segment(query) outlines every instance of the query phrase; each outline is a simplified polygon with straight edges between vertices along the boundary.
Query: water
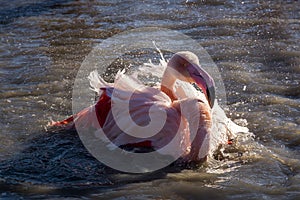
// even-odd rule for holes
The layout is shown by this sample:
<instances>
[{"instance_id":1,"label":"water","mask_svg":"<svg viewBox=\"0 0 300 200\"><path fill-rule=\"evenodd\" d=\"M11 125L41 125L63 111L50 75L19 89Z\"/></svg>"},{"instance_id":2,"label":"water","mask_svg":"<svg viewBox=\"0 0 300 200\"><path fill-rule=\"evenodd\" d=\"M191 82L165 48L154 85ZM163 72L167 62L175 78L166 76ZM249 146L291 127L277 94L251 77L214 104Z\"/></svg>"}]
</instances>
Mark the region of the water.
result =
<instances>
[{"instance_id":1,"label":"water","mask_svg":"<svg viewBox=\"0 0 300 200\"><path fill-rule=\"evenodd\" d=\"M67 197L77 199L85 198L106 199L224 199L300 199L299 189L300 185L300 129L299 125L300 101L300 69L299 46L300 36L299 1L237 1L223 0L159 1L71 1L67 0L45 1L1 1L0 16L0 114L0 197L4 199L34 198L41 199L53 198L62 199ZM74 132L46 131L46 125L51 120L62 119L71 114L72 87L77 71L85 57L95 45L107 38L123 31L146 26L154 26L176 30L193 38L206 49L220 69L227 93L227 115L244 123L246 118L248 128L254 133L255 138L240 137L233 146L227 149L226 159L216 160L195 170L191 169L182 169L176 166L150 174L137 175L123 174L103 166L87 152ZM146 51L133 53L136 62L142 62L157 55ZM129 59L123 62L117 61L109 72L115 73L119 68L128 67Z\"/></svg>"}]
</instances>

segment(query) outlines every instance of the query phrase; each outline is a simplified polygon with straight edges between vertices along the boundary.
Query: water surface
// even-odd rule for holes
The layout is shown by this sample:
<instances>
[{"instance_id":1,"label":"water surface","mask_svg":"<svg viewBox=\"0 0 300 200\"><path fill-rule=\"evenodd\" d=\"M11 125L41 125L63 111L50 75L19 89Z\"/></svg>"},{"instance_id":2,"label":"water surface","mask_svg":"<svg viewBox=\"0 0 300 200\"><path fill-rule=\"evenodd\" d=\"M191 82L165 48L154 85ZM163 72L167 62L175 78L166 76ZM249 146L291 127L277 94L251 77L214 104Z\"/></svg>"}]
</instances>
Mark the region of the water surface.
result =
<instances>
[{"instance_id":1,"label":"water surface","mask_svg":"<svg viewBox=\"0 0 300 200\"><path fill-rule=\"evenodd\" d=\"M238 1L224 0L158 1L76 1L66 0L44 1L31 0L23 1L1 1L0 16L0 128L0 198L56 198L61 199L67 197L105 199L237 199L300 199L300 117L300 65L299 49L300 33L300 1L256 1L252 0ZM241 137L232 148L227 150L229 157L203 166L196 170L173 167L148 175L132 175L120 173L102 165L87 152L74 132L48 131L46 125L51 119L55 120L62 119L72 114L71 107L72 88L76 74L82 62L95 45L120 32L144 26L152 26L173 29L190 36L206 49L219 68L227 91L227 115L246 125L256 138ZM140 62L155 57L155 53L141 51L114 64L106 76L108 80L120 68L128 67L130 62Z\"/></svg>"}]
</instances>

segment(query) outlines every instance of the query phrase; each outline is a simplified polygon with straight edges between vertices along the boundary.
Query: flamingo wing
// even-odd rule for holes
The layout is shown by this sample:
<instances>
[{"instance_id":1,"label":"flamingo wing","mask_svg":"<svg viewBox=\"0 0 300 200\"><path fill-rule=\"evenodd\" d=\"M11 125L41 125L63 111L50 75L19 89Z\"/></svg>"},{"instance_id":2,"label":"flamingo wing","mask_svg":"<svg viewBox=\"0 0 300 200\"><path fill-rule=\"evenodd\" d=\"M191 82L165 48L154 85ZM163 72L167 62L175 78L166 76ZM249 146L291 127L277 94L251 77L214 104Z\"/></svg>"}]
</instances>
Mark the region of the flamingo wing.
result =
<instances>
[{"instance_id":1,"label":"flamingo wing","mask_svg":"<svg viewBox=\"0 0 300 200\"><path fill-rule=\"evenodd\" d=\"M75 122L76 127L82 130L91 128L98 129L102 129L107 138L116 146L150 147L158 151L163 154L174 155L185 155L188 160L198 160L198 157L205 157L208 151L210 124L210 109L206 102L204 102L200 99L196 99L192 94L184 95L184 91L191 88L179 84L177 89L182 98L178 101L174 102L164 93L158 89L145 86L137 80L119 72L113 85L103 84L103 80L93 82L94 90L100 94L99 100L93 105L83 110L66 120L57 123L57 125L66 124L73 127ZM145 131L135 131L139 129L135 127L145 127L154 122L151 128ZM163 121L161 128L155 131L155 135L148 134L159 125L159 121ZM185 113L189 113L184 116L180 106L182 102L185 103ZM190 132L195 130L195 140L191 143ZM168 148L163 148L168 144Z\"/></svg>"},{"instance_id":2,"label":"flamingo wing","mask_svg":"<svg viewBox=\"0 0 300 200\"><path fill-rule=\"evenodd\" d=\"M180 123L181 117L180 113L177 109L172 107L172 103L169 97L158 89L145 86L136 79L127 76L123 73L119 72L113 85L109 85L96 74L96 72L92 72L89 77L91 82L92 90L97 91L100 96L98 102L63 121L54 123L53 125L59 126L63 125L73 129L76 124L76 128L81 130L91 128L102 129L108 138L117 146L127 145L140 146L150 146L158 149L168 143L174 135L173 132L178 129ZM154 129L165 115L166 122L161 128L155 136L145 137L150 133L137 132L137 126L143 127L153 122L152 127ZM135 136L128 134L128 132L137 135ZM129 113L125 111L128 106ZM113 113L112 107L114 107L114 111ZM146 133L146 136L141 135ZM157 109L152 110L153 107ZM122 126L120 129L120 122Z\"/></svg>"}]
</instances>

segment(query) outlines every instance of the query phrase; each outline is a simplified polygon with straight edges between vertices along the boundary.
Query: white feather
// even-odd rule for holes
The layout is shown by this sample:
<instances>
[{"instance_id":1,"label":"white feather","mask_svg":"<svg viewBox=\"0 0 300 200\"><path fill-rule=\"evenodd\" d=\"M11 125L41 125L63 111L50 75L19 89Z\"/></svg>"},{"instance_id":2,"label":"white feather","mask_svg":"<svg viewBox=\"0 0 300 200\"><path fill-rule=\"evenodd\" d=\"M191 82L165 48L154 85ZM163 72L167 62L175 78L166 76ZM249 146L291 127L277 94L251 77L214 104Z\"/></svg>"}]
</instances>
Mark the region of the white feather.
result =
<instances>
[{"instance_id":1,"label":"white feather","mask_svg":"<svg viewBox=\"0 0 300 200\"><path fill-rule=\"evenodd\" d=\"M108 83L99 75L97 70L92 71L89 75L88 78L90 82L90 86L92 91L94 91L99 95L101 94L101 90L99 89L106 87L112 86L112 84Z\"/></svg>"}]
</instances>

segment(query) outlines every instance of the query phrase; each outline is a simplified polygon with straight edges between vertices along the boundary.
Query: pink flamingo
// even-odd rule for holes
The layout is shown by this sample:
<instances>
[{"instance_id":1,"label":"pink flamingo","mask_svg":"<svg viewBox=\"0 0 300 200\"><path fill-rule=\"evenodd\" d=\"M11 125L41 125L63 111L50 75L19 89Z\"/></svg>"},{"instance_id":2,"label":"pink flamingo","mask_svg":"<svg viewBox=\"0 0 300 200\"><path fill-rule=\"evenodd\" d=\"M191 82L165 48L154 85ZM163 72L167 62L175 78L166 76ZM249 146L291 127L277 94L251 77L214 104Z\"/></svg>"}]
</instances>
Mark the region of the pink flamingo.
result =
<instances>
[{"instance_id":1,"label":"pink flamingo","mask_svg":"<svg viewBox=\"0 0 300 200\"><path fill-rule=\"evenodd\" d=\"M111 142L120 147L128 146L131 147L149 147L158 151L172 140L177 133L179 135L167 152L162 153L171 155L180 150L183 159L189 161L201 161L206 158L209 150L209 142L212 123L212 119L211 110L214 104L215 98L215 93L214 82L210 75L204 70L200 66L198 58L195 54L187 51L175 53L168 63L162 77L161 84L159 88L145 86L136 79L132 77L126 76L123 72L119 72L114 83L106 83L96 72L92 72L90 76L91 85L99 95L98 101L93 105L72 116L65 120L53 123L54 126L61 126L65 125L74 127L74 122L77 128L83 129L92 127L98 129L102 129ZM202 92L196 93L192 91L188 91L192 85L189 83L195 83ZM195 136L193 140L190 137L193 129L195 129ZM182 87L178 87L177 81L180 81ZM185 83L189 87L184 87ZM152 127L148 127L152 122ZM155 134L149 133L150 132L155 132ZM128 106L128 110L124 108ZM184 113L182 110L184 106ZM133 134L126 134L129 132Z\"/></svg>"}]
</instances>

